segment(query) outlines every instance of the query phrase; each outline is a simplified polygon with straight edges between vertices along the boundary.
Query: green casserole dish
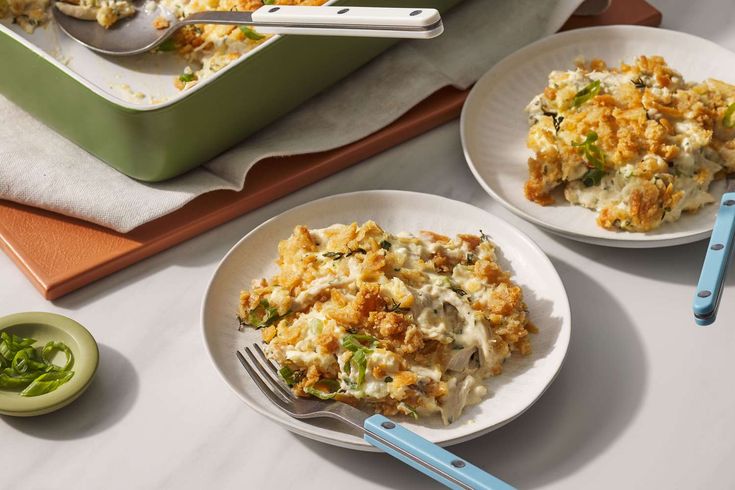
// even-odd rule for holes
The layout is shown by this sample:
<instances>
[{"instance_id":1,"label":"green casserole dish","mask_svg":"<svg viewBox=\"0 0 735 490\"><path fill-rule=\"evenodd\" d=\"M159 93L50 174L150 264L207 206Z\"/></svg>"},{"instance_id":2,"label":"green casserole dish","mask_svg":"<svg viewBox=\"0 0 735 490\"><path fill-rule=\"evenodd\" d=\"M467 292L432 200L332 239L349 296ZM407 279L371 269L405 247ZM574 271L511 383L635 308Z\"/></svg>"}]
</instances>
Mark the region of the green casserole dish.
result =
<instances>
[{"instance_id":1,"label":"green casserole dish","mask_svg":"<svg viewBox=\"0 0 735 490\"><path fill-rule=\"evenodd\" d=\"M4 21L0 26L0 58L6 68L0 79L0 93L62 135L119 171L138 180L154 182L172 178L208 161L344 77L397 42L391 39L305 36L275 36L191 89L176 93L172 81L185 65L182 60L163 60L146 55L137 60L104 58L65 38L53 24L30 35ZM136 102L135 97L128 101L120 94L125 86L132 94L127 77L140 87L169 92L165 101ZM404 0L335 0L328 5L380 6L408 6ZM416 0L410 7L436 8L443 13L461 0ZM71 54L71 60L58 56L60 51Z\"/></svg>"}]
</instances>

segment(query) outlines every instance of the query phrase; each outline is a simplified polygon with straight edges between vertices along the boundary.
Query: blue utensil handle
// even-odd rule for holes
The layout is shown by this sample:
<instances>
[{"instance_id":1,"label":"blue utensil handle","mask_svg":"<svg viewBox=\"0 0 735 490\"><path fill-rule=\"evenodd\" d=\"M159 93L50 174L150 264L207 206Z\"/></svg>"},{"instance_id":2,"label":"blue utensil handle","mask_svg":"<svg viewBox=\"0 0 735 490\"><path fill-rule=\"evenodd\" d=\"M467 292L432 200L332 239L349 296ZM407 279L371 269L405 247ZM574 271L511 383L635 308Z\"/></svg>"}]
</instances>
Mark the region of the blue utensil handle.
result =
<instances>
[{"instance_id":1,"label":"blue utensil handle","mask_svg":"<svg viewBox=\"0 0 735 490\"><path fill-rule=\"evenodd\" d=\"M454 455L450 452L434 444L387 418L381 415L373 415L365 420L364 427L367 431L363 438L370 444L384 451L452 489L501 490L513 490L513 487L466 461Z\"/></svg>"},{"instance_id":2,"label":"blue utensil handle","mask_svg":"<svg viewBox=\"0 0 735 490\"><path fill-rule=\"evenodd\" d=\"M735 192L730 192L723 195L701 272L694 299L693 308L696 324L701 325L709 325L714 322L721 297L724 280L730 259L733 246L733 237L735 233Z\"/></svg>"}]
</instances>

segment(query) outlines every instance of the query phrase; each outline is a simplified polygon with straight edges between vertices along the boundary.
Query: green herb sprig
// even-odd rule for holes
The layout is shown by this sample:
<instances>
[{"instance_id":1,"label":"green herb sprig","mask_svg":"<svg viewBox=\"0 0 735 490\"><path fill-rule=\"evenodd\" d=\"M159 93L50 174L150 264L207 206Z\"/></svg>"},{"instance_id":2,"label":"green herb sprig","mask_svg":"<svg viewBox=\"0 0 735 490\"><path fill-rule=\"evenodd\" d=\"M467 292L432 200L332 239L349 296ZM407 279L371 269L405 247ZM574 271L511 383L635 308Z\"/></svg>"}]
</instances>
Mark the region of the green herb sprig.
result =
<instances>
[{"instance_id":1,"label":"green herb sprig","mask_svg":"<svg viewBox=\"0 0 735 490\"><path fill-rule=\"evenodd\" d=\"M349 257L358 253L365 254L368 252L364 249L359 247L355 249L351 249L347 252L339 252L329 251L322 254L324 257L331 258L334 260L338 260L344 257Z\"/></svg>"},{"instance_id":2,"label":"green herb sprig","mask_svg":"<svg viewBox=\"0 0 735 490\"><path fill-rule=\"evenodd\" d=\"M552 112L547 112L546 110L543 114L547 116L552 118L554 129L555 127L555 132L558 133L560 129L562 123L564 119L564 117Z\"/></svg>"},{"instance_id":3,"label":"green herb sprig","mask_svg":"<svg viewBox=\"0 0 735 490\"><path fill-rule=\"evenodd\" d=\"M632 82L636 88L641 89L647 88L646 87L646 85L640 77L639 78L631 80L631 84Z\"/></svg>"},{"instance_id":4,"label":"green herb sprig","mask_svg":"<svg viewBox=\"0 0 735 490\"><path fill-rule=\"evenodd\" d=\"M410 311L410 309L408 308L402 308L398 302L393 299L391 299L393 304L390 307L386 306L386 311L388 312L392 312L405 313Z\"/></svg>"}]
</instances>

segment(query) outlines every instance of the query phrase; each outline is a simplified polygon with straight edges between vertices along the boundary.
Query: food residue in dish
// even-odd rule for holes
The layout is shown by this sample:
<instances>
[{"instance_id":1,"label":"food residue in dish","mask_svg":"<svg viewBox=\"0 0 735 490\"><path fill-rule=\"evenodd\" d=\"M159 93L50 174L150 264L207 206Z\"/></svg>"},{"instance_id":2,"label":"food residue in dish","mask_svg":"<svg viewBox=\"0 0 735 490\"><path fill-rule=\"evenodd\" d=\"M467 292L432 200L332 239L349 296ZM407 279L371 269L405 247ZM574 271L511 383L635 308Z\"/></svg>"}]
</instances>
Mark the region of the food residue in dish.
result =
<instances>
[{"instance_id":1,"label":"food residue in dish","mask_svg":"<svg viewBox=\"0 0 735 490\"><path fill-rule=\"evenodd\" d=\"M187 60L194 68L188 73L184 73L175 80L175 86L181 90L191 88L200 81L211 76L267 40L271 36L258 33L255 29L247 26L215 25L194 25L184 27L176 32L174 36L159 46L158 50L162 52L176 52ZM266 4L318 6L323 4L328 0L161 0L161 4L177 18L181 19L197 12L214 10L219 11L254 11Z\"/></svg>"},{"instance_id":2,"label":"food residue in dish","mask_svg":"<svg viewBox=\"0 0 735 490\"><path fill-rule=\"evenodd\" d=\"M133 89L128 83L122 83L118 84L111 85L111 88L117 90L120 95L124 98L131 101L139 101L144 100L147 96L146 94L140 91L133 90Z\"/></svg>"},{"instance_id":3,"label":"food residue in dish","mask_svg":"<svg viewBox=\"0 0 735 490\"><path fill-rule=\"evenodd\" d=\"M640 56L630 65L622 63L619 68L610 68L601 60L578 60L576 70L554 71L550 74L547 87L528 104L529 125L528 145L535 155L528 160L529 178L525 185L526 198L542 205L554 203L551 191L564 184L564 197L571 203L598 211L597 224L605 229L645 232L678 220L684 212L695 212L715 199L708 191L713 181L735 170L735 86L713 79L698 83L687 82L659 56Z\"/></svg>"},{"instance_id":4,"label":"food residue in dish","mask_svg":"<svg viewBox=\"0 0 735 490\"><path fill-rule=\"evenodd\" d=\"M0 0L0 19L10 18L22 28L25 32L32 33L36 27L44 25L49 21L50 17L48 13L48 9L50 4L49 0Z\"/></svg>"},{"instance_id":5,"label":"food residue in dish","mask_svg":"<svg viewBox=\"0 0 735 490\"><path fill-rule=\"evenodd\" d=\"M54 6L66 15L82 20L96 21L100 25L106 29L111 27L121 19L135 15L136 10L133 4L126 0L57 0Z\"/></svg>"},{"instance_id":6,"label":"food residue in dish","mask_svg":"<svg viewBox=\"0 0 735 490\"><path fill-rule=\"evenodd\" d=\"M528 333L536 331L529 319L521 288L510 280L510 274L497 264L494 245L486 235L462 234L453 239L428 230L416 235L401 233L392 235L370 220L364 224L334 225L320 230L297 226L291 237L278 243L280 273L271 278L255 280L249 290L241 292L239 318L241 326L261 329L266 355L279 364L281 376L297 396L339 400L386 415L402 414L416 417L440 414L445 424L456 421L466 406L478 403L487 395L484 379L502 373L504 361L514 354L527 355L532 351Z\"/></svg>"},{"instance_id":7,"label":"food residue in dish","mask_svg":"<svg viewBox=\"0 0 735 490\"><path fill-rule=\"evenodd\" d=\"M84 20L96 21L105 28L109 28L120 19L134 15L136 11L132 3L126 0L60 0L53 3L61 12L72 17ZM52 20L48 10L51 4L50 0L0 0L0 19L9 17L28 33L33 33L36 27L43 26Z\"/></svg>"}]
</instances>

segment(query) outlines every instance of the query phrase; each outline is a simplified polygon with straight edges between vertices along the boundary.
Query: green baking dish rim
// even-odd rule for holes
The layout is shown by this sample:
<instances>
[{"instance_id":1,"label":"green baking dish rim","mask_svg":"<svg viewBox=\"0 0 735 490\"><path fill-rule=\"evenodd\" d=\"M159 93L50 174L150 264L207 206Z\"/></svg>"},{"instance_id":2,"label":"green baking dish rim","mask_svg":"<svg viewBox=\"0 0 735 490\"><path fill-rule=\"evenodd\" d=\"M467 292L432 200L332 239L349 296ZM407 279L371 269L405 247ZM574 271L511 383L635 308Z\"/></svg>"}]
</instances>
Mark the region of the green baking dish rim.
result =
<instances>
[{"instance_id":1,"label":"green baking dish rim","mask_svg":"<svg viewBox=\"0 0 735 490\"><path fill-rule=\"evenodd\" d=\"M3 32L0 32L0 57L6 67L13 67L12 76L0 76L0 93L53 129L122 173L141 181L156 182L175 177L215 157L357 69L397 42L393 39L335 38L308 36L284 36L210 82L173 104L150 110L137 110L121 106L109 101ZM406 3L396 0L366 1L341 0L333 4L400 6ZM431 0L420 2L420 7L445 11L461 0ZM242 95L246 87L258 87L257 97Z\"/></svg>"}]
</instances>

